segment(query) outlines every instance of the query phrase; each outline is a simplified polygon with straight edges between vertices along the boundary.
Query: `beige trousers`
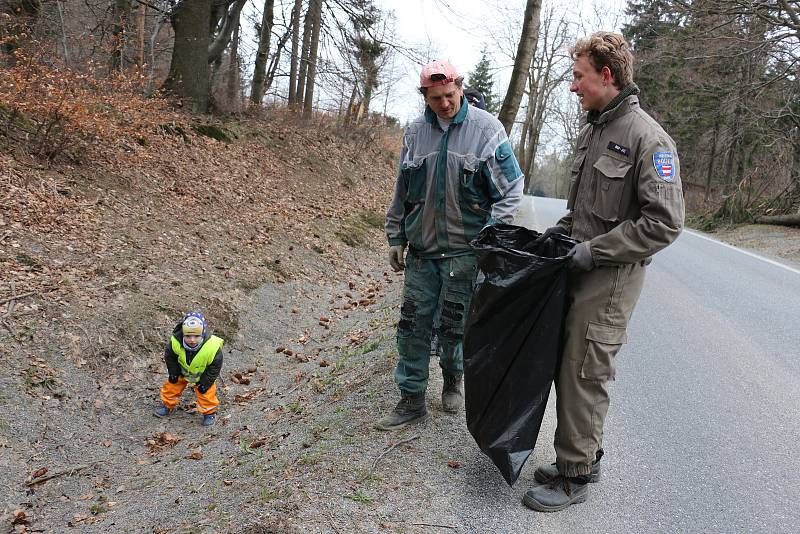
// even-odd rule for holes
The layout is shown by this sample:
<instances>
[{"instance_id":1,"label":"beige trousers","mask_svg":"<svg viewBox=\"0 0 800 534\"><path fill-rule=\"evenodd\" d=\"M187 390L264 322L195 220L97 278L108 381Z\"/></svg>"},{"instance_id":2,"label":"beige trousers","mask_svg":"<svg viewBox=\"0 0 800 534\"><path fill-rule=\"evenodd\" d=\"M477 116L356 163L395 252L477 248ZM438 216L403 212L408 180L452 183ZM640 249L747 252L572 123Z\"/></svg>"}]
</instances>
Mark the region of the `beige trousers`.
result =
<instances>
[{"instance_id":1,"label":"beige trousers","mask_svg":"<svg viewBox=\"0 0 800 534\"><path fill-rule=\"evenodd\" d=\"M570 283L569 308L564 327L564 346L560 368L555 381L556 389L557 426L554 442L559 473L569 477L589 474L597 450L602 447L603 427L609 404L608 383L615 375L615 355L627 340L626 329L644 282L646 267L641 263L596 268L592 271L573 273Z\"/></svg>"}]
</instances>

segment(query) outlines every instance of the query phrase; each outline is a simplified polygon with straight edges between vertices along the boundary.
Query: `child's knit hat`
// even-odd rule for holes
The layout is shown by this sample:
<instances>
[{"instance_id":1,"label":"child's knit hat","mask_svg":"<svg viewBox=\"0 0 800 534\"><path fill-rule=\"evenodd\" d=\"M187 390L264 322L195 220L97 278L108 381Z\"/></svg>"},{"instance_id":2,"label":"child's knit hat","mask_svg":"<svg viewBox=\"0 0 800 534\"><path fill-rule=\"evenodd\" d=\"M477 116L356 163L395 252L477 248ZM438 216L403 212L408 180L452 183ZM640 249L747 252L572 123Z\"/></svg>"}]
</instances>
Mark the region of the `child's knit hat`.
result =
<instances>
[{"instance_id":1,"label":"child's knit hat","mask_svg":"<svg viewBox=\"0 0 800 534\"><path fill-rule=\"evenodd\" d=\"M202 313L198 312L188 312L184 317L182 321L182 330L183 336L188 336L192 335L199 336L204 336L205 332L205 319Z\"/></svg>"}]
</instances>

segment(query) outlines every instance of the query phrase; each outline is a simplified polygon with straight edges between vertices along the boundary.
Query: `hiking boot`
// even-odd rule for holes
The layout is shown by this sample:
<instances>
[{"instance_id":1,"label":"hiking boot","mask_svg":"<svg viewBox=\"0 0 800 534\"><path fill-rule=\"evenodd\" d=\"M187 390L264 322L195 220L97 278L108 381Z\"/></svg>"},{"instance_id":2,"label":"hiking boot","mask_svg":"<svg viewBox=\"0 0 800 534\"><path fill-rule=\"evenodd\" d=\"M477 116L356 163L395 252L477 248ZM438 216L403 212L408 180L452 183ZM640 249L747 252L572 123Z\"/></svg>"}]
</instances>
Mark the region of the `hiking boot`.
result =
<instances>
[{"instance_id":1,"label":"hiking boot","mask_svg":"<svg viewBox=\"0 0 800 534\"><path fill-rule=\"evenodd\" d=\"M427 417L427 412L425 402L425 393L415 396L409 396L403 395L401 399L392 412L375 424L375 429L390 431L401 429L410 424L424 421Z\"/></svg>"},{"instance_id":2,"label":"hiking boot","mask_svg":"<svg viewBox=\"0 0 800 534\"><path fill-rule=\"evenodd\" d=\"M213 414L205 414L203 417L202 426L213 426L215 423L215 414L211 413Z\"/></svg>"},{"instance_id":3,"label":"hiking boot","mask_svg":"<svg viewBox=\"0 0 800 534\"><path fill-rule=\"evenodd\" d=\"M589 491L589 475L577 477L566 477L558 475L546 484L536 485L525 493L523 497L523 504L534 510L544 512L553 512L565 509L571 505L586 501Z\"/></svg>"},{"instance_id":4,"label":"hiking boot","mask_svg":"<svg viewBox=\"0 0 800 534\"><path fill-rule=\"evenodd\" d=\"M154 410L154 415L158 417L166 417L171 413L170 409L163 405L161 405Z\"/></svg>"},{"instance_id":5,"label":"hiking boot","mask_svg":"<svg viewBox=\"0 0 800 534\"><path fill-rule=\"evenodd\" d=\"M443 374L444 382L442 392L442 406L444 411L450 413L456 413L462 408L464 401L462 390L462 381L463 375L454 376L445 374Z\"/></svg>"},{"instance_id":6,"label":"hiking boot","mask_svg":"<svg viewBox=\"0 0 800 534\"><path fill-rule=\"evenodd\" d=\"M541 484L546 484L559 475L556 463L555 462L551 464L538 467L534 473L534 479ZM590 474L586 475L590 483L594 483L599 481L601 477L601 467L599 463L604 453L602 449L597 451L595 460L592 463L592 469Z\"/></svg>"}]
</instances>

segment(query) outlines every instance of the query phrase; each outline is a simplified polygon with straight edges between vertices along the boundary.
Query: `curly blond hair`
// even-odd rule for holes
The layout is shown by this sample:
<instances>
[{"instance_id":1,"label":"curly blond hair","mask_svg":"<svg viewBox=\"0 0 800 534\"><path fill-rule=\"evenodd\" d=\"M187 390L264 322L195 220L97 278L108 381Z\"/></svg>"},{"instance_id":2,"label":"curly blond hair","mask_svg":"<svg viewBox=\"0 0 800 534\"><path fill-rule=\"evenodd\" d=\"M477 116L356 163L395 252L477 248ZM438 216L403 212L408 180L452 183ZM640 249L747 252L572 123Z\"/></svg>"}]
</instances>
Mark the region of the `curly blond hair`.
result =
<instances>
[{"instance_id":1,"label":"curly blond hair","mask_svg":"<svg viewBox=\"0 0 800 534\"><path fill-rule=\"evenodd\" d=\"M586 38L579 39L569 50L571 58L575 60L582 56L587 56L598 73L604 66L608 67L613 77L615 87L622 89L633 82L633 57L628 45L623 36L618 33L599 31Z\"/></svg>"}]
</instances>

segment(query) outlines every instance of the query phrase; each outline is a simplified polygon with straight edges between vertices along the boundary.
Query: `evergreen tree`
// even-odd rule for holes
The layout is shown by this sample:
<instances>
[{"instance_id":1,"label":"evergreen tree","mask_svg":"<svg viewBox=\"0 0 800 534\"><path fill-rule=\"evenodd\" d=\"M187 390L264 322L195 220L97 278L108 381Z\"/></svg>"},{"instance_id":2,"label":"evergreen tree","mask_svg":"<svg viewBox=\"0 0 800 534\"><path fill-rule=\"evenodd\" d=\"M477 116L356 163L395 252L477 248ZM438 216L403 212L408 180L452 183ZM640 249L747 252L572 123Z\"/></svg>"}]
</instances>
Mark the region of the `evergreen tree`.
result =
<instances>
[{"instance_id":1,"label":"evergreen tree","mask_svg":"<svg viewBox=\"0 0 800 534\"><path fill-rule=\"evenodd\" d=\"M484 48L481 53L481 58L473 71L468 76L468 86L480 92L484 97L487 111L491 113L495 114L499 111L498 106L493 90L493 77L490 71L490 62L488 58L486 49Z\"/></svg>"}]
</instances>

